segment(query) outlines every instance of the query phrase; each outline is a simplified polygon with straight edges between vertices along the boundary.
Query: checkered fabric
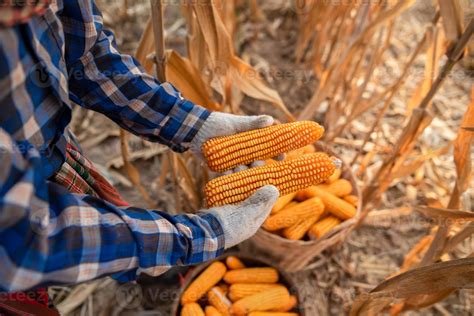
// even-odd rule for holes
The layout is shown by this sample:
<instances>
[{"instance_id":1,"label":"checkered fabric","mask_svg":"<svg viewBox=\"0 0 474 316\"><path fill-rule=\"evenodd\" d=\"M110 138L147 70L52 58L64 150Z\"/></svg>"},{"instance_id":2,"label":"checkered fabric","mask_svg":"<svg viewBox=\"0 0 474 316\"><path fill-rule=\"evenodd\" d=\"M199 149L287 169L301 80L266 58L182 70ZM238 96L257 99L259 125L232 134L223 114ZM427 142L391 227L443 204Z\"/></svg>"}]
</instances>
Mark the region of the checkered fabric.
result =
<instances>
[{"instance_id":1,"label":"checkered fabric","mask_svg":"<svg viewBox=\"0 0 474 316\"><path fill-rule=\"evenodd\" d=\"M140 272L155 275L161 274L174 265L192 264L215 258L223 252L224 236L221 225L215 217L209 214L171 216L164 212L115 205L97 196L90 190L87 194L73 193L51 180L65 162L67 145L65 131L71 117L71 107L75 105L103 113L125 129L151 141L160 142L179 152L185 151L209 114L207 110L182 98L173 86L167 83L160 83L145 73L136 60L117 51L112 34L103 28L102 17L92 0L68 1L53 0L42 15L34 15L28 20L10 27L0 27L0 263L0 291L19 291L54 284L74 284L107 275L123 274L121 280L134 280Z\"/></svg>"}]
</instances>

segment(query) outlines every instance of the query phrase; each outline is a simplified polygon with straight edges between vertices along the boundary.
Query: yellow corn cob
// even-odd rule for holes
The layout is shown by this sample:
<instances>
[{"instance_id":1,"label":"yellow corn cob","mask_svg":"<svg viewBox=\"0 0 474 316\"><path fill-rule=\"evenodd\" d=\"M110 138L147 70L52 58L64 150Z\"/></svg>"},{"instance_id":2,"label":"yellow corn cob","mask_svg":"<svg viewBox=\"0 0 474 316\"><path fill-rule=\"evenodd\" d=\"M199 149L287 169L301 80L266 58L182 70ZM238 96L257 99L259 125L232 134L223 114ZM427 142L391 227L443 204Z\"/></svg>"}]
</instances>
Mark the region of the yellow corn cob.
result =
<instances>
[{"instance_id":1,"label":"yellow corn cob","mask_svg":"<svg viewBox=\"0 0 474 316\"><path fill-rule=\"evenodd\" d=\"M248 268L228 271L224 276L224 280L229 284L242 283L274 283L278 282L279 276L278 272L276 269L269 267L261 267L259 268Z\"/></svg>"},{"instance_id":2,"label":"yellow corn cob","mask_svg":"<svg viewBox=\"0 0 474 316\"><path fill-rule=\"evenodd\" d=\"M321 184L317 186L321 188L322 188L328 192L337 196L338 197L343 197L350 194L352 192L353 188L351 182L345 179L339 179L330 184Z\"/></svg>"},{"instance_id":3,"label":"yellow corn cob","mask_svg":"<svg viewBox=\"0 0 474 316\"><path fill-rule=\"evenodd\" d=\"M337 162L324 153L316 153L303 156L297 159L254 168L216 178L207 183L205 189L205 193L208 205L211 207L229 204L238 203L246 199L258 189L266 185L274 185L280 190L280 197L289 194L324 181L334 170Z\"/></svg>"},{"instance_id":4,"label":"yellow corn cob","mask_svg":"<svg viewBox=\"0 0 474 316\"><path fill-rule=\"evenodd\" d=\"M312 226L309 232L312 235L318 238L322 237L324 235L341 223L341 221L338 217L330 216L323 219Z\"/></svg>"},{"instance_id":5,"label":"yellow corn cob","mask_svg":"<svg viewBox=\"0 0 474 316\"><path fill-rule=\"evenodd\" d=\"M233 303L231 310L233 314L242 315L247 314L254 311L267 311L273 309L277 309L282 307L286 305L290 299L289 293L287 289L283 287L278 288L270 289L241 299Z\"/></svg>"},{"instance_id":6,"label":"yellow corn cob","mask_svg":"<svg viewBox=\"0 0 474 316\"><path fill-rule=\"evenodd\" d=\"M316 223L323 213L324 211L324 207L323 207L320 213L319 213L307 218L308 219L303 219L299 221L295 224L289 227L284 229L282 233L283 237L290 240L298 240L302 239L312 226Z\"/></svg>"},{"instance_id":7,"label":"yellow corn cob","mask_svg":"<svg viewBox=\"0 0 474 316\"><path fill-rule=\"evenodd\" d=\"M320 198L312 198L292 207L286 209L268 218L267 219L262 226L266 230L270 231L274 231L294 225L301 220L307 219L312 216L316 214L320 214L324 211L324 206Z\"/></svg>"},{"instance_id":8,"label":"yellow corn cob","mask_svg":"<svg viewBox=\"0 0 474 316\"><path fill-rule=\"evenodd\" d=\"M340 178L342 173L342 169L341 168L337 168L334 172L326 181L326 183L330 184L334 182Z\"/></svg>"},{"instance_id":9,"label":"yellow corn cob","mask_svg":"<svg viewBox=\"0 0 474 316\"><path fill-rule=\"evenodd\" d=\"M355 195L348 195L343 198L346 202L347 202L355 206L357 206L358 202L358 197Z\"/></svg>"},{"instance_id":10,"label":"yellow corn cob","mask_svg":"<svg viewBox=\"0 0 474 316\"><path fill-rule=\"evenodd\" d=\"M306 195L309 197L319 197L324 204L325 210L340 218L344 220L354 217L356 213L355 207L351 204L345 201L317 186L313 186L305 190Z\"/></svg>"},{"instance_id":11,"label":"yellow corn cob","mask_svg":"<svg viewBox=\"0 0 474 316\"><path fill-rule=\"evenodd\" d=\"M280 211L288 205L293 199L296 194L296 192L295 192L279 197L273 207L271 211L271 214L274 214Z\"/></svg>"},{"instance_id":12,"label":"yellow corn cob","mask_svg":"<svg viewBox=\"0 0 474 316\"><path fill-rule=\"evenodd\" d=\"M298 304L297 297L293 295L290 295L290 299L287 304L287 305L282 307L278 309L273 310L271 311L283 313L285 312L288 312L295 308L297 305Z\"/></svg>"},{"instance_id":13,"label":"yellow corn cob","mask_svg":"<svg viewBox=\"0 0 474 316\"><path fill-rule=\"evenodd\" d=\"M224 316L213 306L206 306L205 309L205 316Z\"/></svg>"},{"instance_id":14,"label":"yellow corn cob","mask_svg":"<svg viewBox=\"0 0 474 316\"><path fill-rule=\"evenodd\" d=\"M205 316L204 312L198 303L190 303L188 304L184 304L181 311L181 316Z\"/></svg>"},{"instance_id":15,"label":"yellow corn cob","mask_svg":"<svg viewBox=\"0 0 474 316\"><path fill-rule=\"evenodd\" d=\"M298 313L288 312L252 312L247 315L249 316L299 316L299 314Z\"/></svg>"},{"instance_id":16,"label":"yellow corn cob","mask_svg":"<svg viewBox=\"0 0 474 316\"><path fill-rule=\"evenodd\" d=\"M258 160L264 160L317 141L324 134L324 128L315 122L307 121L289 123L277 125L233 135L214 138L205 142L202 147L202 151L210 169L217 172L221 172L232 169L239 165L245 165Z\"/></svg>"},{"instance_id":17,"label":"yellow corn cob","mask_svg":"<svg viewBox=\"0 0 474 316\"><path fill-rule=\"evenodd\" d=\"M227 297L226 297L224 292L221 288L217 287L213 287L208 293L207 295L209 303L217 309L221 314L226 315L230 315L230 311L231 303Z\"/></svg>"},{"instance_id":18,"label":"yellow corn cob","mask_svg":"<svg viewBox=\"0 0 474 316\"><path fill-rule=\"evenodd\" d=\"M233 284L230 286L229 293L229 298L234 302L247 296L250 296L261 292L266 290L275 288L279 287L283 287L283 285L279 284L263 284L265 283L257 284L249 284L241 283L243 284L237 283L239 284Z\"/></svg>"},{"instance_id":19,"label":"yellow corn cob","mask_svg":"<svg viewBox=\"0 0 474 316\"><path fill-rule=\"evenodd\" d=\"M201 298L207 292L221 280L226 272L226 266L222 262L216 261L210 265L196 278L184 292L181 298L181 302L183 305L189 303L195 302Z\"/></svg>"},{"instance_id":20,"label":"yellow corn cob","mask_svg":"<svg viewBox=\"0 0 474 316\"><path fill-rule=\"evenodd\" d=\"M295 150L288 153L286 157L287 160L292 159L294 159L306 154L308 154L316 152L315 146L311 144Z\"/></svg>"},{"instance_id":21,"label":"yellow corn cob","mask_svg":"<svg viewBox=\"0 0 474 316\"><path fill-rule=\"evenodd\" d=\"M242 261L238 258L235 256L228 256L226 259L226 263L227 267L231 270L240 269L246 268L246 267Z\"/></svg>"}]
</instances>

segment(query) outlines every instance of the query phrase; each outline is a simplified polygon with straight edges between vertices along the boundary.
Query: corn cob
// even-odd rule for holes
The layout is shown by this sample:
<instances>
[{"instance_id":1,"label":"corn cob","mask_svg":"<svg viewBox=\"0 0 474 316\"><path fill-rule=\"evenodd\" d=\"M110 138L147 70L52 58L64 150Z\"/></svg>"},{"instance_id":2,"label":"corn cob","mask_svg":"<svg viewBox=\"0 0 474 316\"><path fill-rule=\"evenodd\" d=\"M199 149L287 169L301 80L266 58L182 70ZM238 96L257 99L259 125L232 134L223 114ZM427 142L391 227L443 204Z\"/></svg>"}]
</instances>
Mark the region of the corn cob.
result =
<instances>
[{"instance_id":1,"label":"corn cob","mask_svg":"<svg viewBox=\"0 0 474 316\"><path fill-rule=\"evenodd\" d=\"M248 268L228 271L224 276L224 280L229 284L242 283L274 283L278 282L279 276L278 272L276 269L269 267L262 267L260 268Z\"/></svg>"},{"instance_id":2,"label":"corn cob","mask_svg":"<svg viewBox=\"0 0 474 316\"><path fill-rule=\"evenodd\" d=\"M321 188L332 194L336 195L338 197L343 197L350 194L352 192L353 188L351 182L345 179L339 179L330 184L321 184L317 186Z\"/></svg>"},{"instance_id":3,"label":"corn cob","mask_svg":"<svg viewBox=\"0 0 474 316\"><path fill-rule=\"evenodd\" d=\"M296 194L294 191L293 193L292 193L279 197L273 207L271 211L271 214L275 214L280 211L288 205L293 199Z\"/></svg>"},{"instance_id":4,"label":"corn cob","mask_svg":"<svg viewBox=\"0 0 474 316\"><path fill-rule=\"evenodd\" d=\"M316 214L306 219L301 220L295 224L289 227L284 229L282 233L283 237L290 240L298 240L302 239L312 226L316 223L323 213L324 208L322 208L322 211L318 214Z\"/></svg>"},{"instance_id":5,"label":"corn cob","mask_svg":"<svg viewBox=\"0 0 474 316\"><path fill-rule=\"evenodd\" d=\"M284 312L288 312L295 308L297 305L298 304L297 297L293 295L290 295L290 299L287 304L287 305L282 307L278 309L273 310L271 311L283 313Z\"/></svg>"},{"instance_id":6,"label":"corn cob","mask_svg":"<svg viewBox=\"0 0 474 316\"><path fill-rule=\"evenodd\" d=\"M181 311L181 316L205 316L204 312L198 303L190 303L188 304L184 304Z\"/></svg>"},{"instance_id":7,"label":"corn cob","mask_svg":"<svg viewBox=\"0 0 474 316\"><path fill-rule=\"evenodd\" d=\"M265 230L270 231L274 231L294 225L301 220L307 219L312 216L316 214L323 214L324 206L320 198L312 198L305 201L269 217L262 226Z\"/></svg>"},{"instance_id":8,"label":"corn cob","mask_svg":"<svg viewBox=\"0 0 474 316\"><path fill-rule=\"evenodd\" d=\"M208 205L211 207L241 202L247 198L258 189L266 185L274 185L280 190L280 197L289 194L324 181L335 170L338 160L334 160L324 153L316 153L303 156L297 159L291 160L254 168L216 178L207 183L205 189L205 193Z\"/></svg>"},{"instance_id":9,"label":"corn cob","mask_svg":"<svg viewBox=\"0 0 474 316\"><path fill-rule=\"evenodd\" d=\"M245 165L258 160L264 160L317 141L324 134L324 128L315 122L307 121L303 121L277 125L233 135L214 138L205 142L202 147L202 151L210 169L216 172L221 172L232 169L239 165Z\"/></svg>"},{"instance_id":10,"label":"corn cob","mask_svg":"<svg viewBox=\"0 0 474 316\"><path fill-rule=\"evenodd\" d=\"M205 316L224 316L213 306L206 306L205 309Z\"/></svg>"},{"instance_id":11,"label":"corn cob","mask_svg":"<svg viewBox=\"0 0 474 316\"><path fill-rule=\"evenodd\" d=\"M329 193L322 189L317 186L313 186L305 190L308 197L319 197L325 205L325 210L340 218L344 220L354 217L356 213L356 210L354 206L347 202L330 193Z\"/></svg>"},{"instance_id":12,"label":"corn cob","mask_svg":"<svg viewBox=\"0 0 474 316\"><path fill-rule=\"evenodd\" d=\"M270 289L241 299L233 303L231 310L234 314L240 315L247 314L254 311L267 311L273 309L277 309L282 307L286 305L290 299L289 293L287 289L283 287L278 288Z\"/></svg>"},{"instance_id":13,"label":"corn cob","mask_svg":"<svg viewBox=\"0 0 474 316\"><path fill-rule=\"evenodd\" d=\"M230 311L231 303L227 297L225 295L221 288L217 287L213 287L208 293L207 295L209 303L217 309L221 314L226 315L230 315Z\"/></svg>"},{"instance_id":14,"label":"corn cob","mask_svg":"<svg viewBox=\"0 0 474 316\"><path fill-rule=\"evenodd\" d=\"M299 316L299 314L298 313L290 312L273 312L269 311L271 312L252 312L247 315L250 316Z\"/></svg>"},{"instance_id":15,"label":"corn cob","mask_svg":"<svg viewBox=\"0 0 474 316\"><path fill-rule=\"evenodd\" d=\"M289 203L280 211L282 211L286 209L294 206L299 204L299 202L295 201L293 201ZM276 214L271 214L274 215Z\"/></svg>"},{"instance_id":16,"label":"corn cob","mask_svg":"<svg viewBox=\"0 0 474 316\"><path fill-rule=\"evenodd\" d=\"M286 158L287 160L292 159L294 159L306 154L315 153L316 151L315 146L311 144L295 150L288 153Z\"/></svg>"},{"instance_id":17,"label":"corn cob","mask_svg":"<svg viewBox=\"0 0 474 316\"><path fill-rule=\"evenodd\" d=\"M234 302L247 296L250 296L261 292L266 290L275 288L279 287L283 287L283 285L279 284L251 284L240 283L236 284L232 284L230 287L229 292L229 298Z\"/></svg>"},{"instance_id":18,"label":"corn cob","mask_svg":"<svg viewBox=\"0 0 474 316\"><path fill-rule=\"evenodd\" d=\"M355 195L348 195L344 197L344 200L349 203L355 206L357 206L358 202L358 197Z\"/></svg>"},{"instance_id":19,"label":"corn cob","mask_svg":"<svg viewBox=\"0 0 474 316\"><path fill-rule=\"evenodd\" d=\"M242 269L246 267L242 261L238 258L235 256L228 256L226 259L226 263L227 267L231 270L240 269Z\"/></svg>"},{"instance_id":20,"label":"corn cob","mask_svg":"<svg viewBox=\"0 0 474 316\"><path fill-rule=\"evenodd\" d=\"M195 302L201 298L207 292L221 280L226 272L226 266L222 262L216 261L210 265L196 278L184 292L181 299L181 303L184 304Z\"/></svg>"},{"instance_id":21,"label":"corn cob","mask_svg":"<svg viewBox=\"0 0 474 316\"><path fill-rule=\"evenodd\" d=\"M309 232L312 235L318 238L322 237L324 235L341 223L341 221L338 217L330 216L323 219L312 226Z\"/></svg>"},{"instance_id":22,"label":"corn cob","mask_svg":"<svg viewBox=\"0 0 474 316\"><path fill-rule=\"evenodd\" d=\"M330 184L334 182L340 178L342 174L342 170L341 168L337 168L334 172L326 181L326 183Z\"/></svg>"}]
</instances>

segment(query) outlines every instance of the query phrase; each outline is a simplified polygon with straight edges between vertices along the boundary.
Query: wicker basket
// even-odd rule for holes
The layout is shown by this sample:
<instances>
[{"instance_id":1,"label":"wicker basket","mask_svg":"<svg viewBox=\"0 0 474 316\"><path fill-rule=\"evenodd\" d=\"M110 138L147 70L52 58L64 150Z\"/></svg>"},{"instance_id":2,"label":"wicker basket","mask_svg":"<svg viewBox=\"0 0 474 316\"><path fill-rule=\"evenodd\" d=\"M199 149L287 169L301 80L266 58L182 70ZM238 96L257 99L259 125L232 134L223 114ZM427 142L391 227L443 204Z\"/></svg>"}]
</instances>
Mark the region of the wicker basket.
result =
<instances>
[{"instance_id":1,"label":"wicker basket","mask_svg":"<svg viewBox=\"0 0 474 316\"><path fill-rule=\"evenodd\" d=\"M236 256L246 265L250 267L261 267L265 266L272 267L278 270L280 274L280 278L279 282L287 287L292 295L295 295L300 303L298 307L298 312L300 316L306 316L304 309L302 307L301 303L303 300L293 280L283 271L278 267L268 261L267 259L254 256L248 257L239 253L227 253L209 262L204 263L196 267L185 280L184 284L180 290L173 303L171 315L178 316L180 315L181 308L180 301L182 295L184 291L196 277L202 273L211 263L217 260L222 261L229 256Z\"/></svg>"},{"instance_id":2,"label":"wicker basket","mask_svg":"<svg viewBox=\"0 0 474 316\"><path fill-rule=\"evenodd\" d=\"M341 178L347 179L352 183L353 189L352 194L357 196L359 200L357 207L357 212L355 217L345 221L326 235L316 240L305 241L301 240L293 241L260 229L254 237L250 241L250 243L264 253L268 255L270 259L283 269L289 272L294 272L308 269L311 261L322 252L327 249L341 243L354 228L359 218L362 207L362 198L361 193L354 176L347 164L343 162ZM331 155L337 156L329 147L323 144L317 143L315 146L318 151L323 151Z\"/></svg>"}]
</instances>

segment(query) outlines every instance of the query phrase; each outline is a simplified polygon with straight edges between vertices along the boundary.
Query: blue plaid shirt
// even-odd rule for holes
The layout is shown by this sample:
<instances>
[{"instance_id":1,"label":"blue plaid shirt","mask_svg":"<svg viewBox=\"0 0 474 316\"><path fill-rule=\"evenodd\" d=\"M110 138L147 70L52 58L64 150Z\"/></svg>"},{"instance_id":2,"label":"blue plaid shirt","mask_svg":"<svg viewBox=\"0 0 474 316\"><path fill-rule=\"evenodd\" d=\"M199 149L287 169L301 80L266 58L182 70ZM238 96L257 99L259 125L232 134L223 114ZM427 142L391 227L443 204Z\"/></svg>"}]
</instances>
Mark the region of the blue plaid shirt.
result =
<instances>
[{"instance_id":1,"label":"blue plaid shirt","mask_svg":"<svg viewBox=\"0 0 474 316\"><path fill-rule=\"evenodd\" d=\"M169 84L161 84L145 73L136 60L129 56L120 54L115 47L113 35L103 28L102 17L92 0L58 0L51 3L44 15L32 17L29 21L11 26L0 26L0 272L0 291L18 291L51 284L67 284L81 282L104 276L125 272L123 279L132 280L140 273L155 275L161 274L174 265L198 263L220 255L224 246L223 230L216 218L208 214L172 216L159 211L117 207L96 197L69 193L62 187L47 180L59 169L65 158L65 130L71 118L71 108L73 104L105 114L123 128L151 141L162 143L179 152L184 151L209 115L209 111L186 100Z\"/></svg>"}]
</instances>

